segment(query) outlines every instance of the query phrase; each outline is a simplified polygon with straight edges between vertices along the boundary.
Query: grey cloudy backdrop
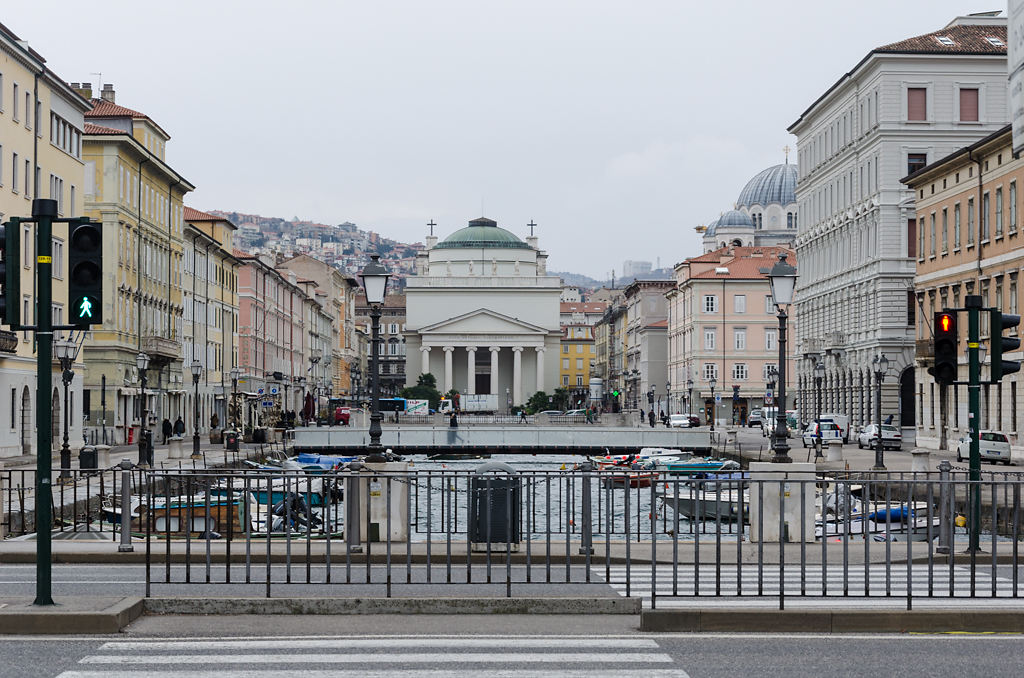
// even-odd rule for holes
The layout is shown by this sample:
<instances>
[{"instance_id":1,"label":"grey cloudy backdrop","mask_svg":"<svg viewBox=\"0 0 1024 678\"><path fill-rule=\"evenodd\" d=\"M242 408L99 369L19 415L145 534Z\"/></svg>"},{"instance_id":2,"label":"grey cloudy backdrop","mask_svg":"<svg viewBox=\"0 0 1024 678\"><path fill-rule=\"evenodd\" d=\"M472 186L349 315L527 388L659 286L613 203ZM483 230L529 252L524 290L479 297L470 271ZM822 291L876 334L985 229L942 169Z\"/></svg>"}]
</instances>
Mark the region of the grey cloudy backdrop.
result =
<instances>
[{"instance_id":1,"label":"grey cloudy backdrop","mask_svg":"<svg viewBox=\"0 0 1024 678\"><path fill-rule=\"evenodd\" d=\"M171 134L167 159L199 188L186 201L198 209L222 209L333 223L349 220L401 241L422 240L427 220L436 219L442 236L483 213L521 236L535 219L552 268L605 277L626 259L657 260L667 266L701 250L694 228L730 208L743 185L755 172L783 160L782 148L796 142L785 130L809 104L875 46L939 29L957 14L1006 8L1006 1L692 2L366 0L362 2L120 2L79 3L39 0L4 4L0 20L48 59L48 66L69 81L113 82L118 103L147 113Z\"/></svg>"}]
</instances>

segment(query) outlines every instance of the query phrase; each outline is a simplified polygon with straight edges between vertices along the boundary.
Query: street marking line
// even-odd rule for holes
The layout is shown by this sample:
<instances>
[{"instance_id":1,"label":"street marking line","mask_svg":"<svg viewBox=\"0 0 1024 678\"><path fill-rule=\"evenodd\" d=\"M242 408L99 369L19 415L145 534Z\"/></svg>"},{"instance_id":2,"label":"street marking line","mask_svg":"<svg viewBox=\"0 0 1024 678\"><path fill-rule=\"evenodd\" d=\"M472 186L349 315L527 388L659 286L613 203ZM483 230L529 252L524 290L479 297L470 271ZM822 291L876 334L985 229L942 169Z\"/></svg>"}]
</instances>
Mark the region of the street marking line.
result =
<instances>
[{"instance_id":1,"label":"street marking line","mask_svg":"<svg viewBox=\"0 0 1024 678\"><path fill-rule=\"evenodd\" d=\"M525 648L599 648L654 649L659 647L656 641L644 638L616 638L612 639L587 637L568 639L561 637L533 638L519 638L514 636L485 638L472 637L454 638L387 638L268 640L207 640L185 641L116 641L104 643L98 650L164 650L291 649L295 650L331 648L346 649L383 648L485 648L496 647L512 649Z\"/></svg>"},{"instance_id":2,"label":"street marking line","mask_svg":"<svg viewBox=\"0 0 1024 678\"><path fill-rule=\"evenodd\" d=\"M145 656L123 655L90 655L84 657L78 662L84 664L272 664L395 663L559 663L670 663L674 661L669 655L659 653L505 653L403 653L390 654L368 653L334 654L237 654L215 655L157 655Z\"/></svg>"},{"instance_id":3,"label":"street marking line","mask_svg":"<svg viewBox=\"0 0 1024 678\"><path fill-rule=\"evenodd\" d=\"M157 676L161 678L259 678L263 676L278 678L450 678L452 670L410 670L406 669L384 670L291 670L268 669L260 670L163 671L154 674L146 671L65 671L56 678L139 678L143 676ZM605 670L598 669L576 670L526 670L516 669L474 670L473 678L690 678L688 673L681 669L627 669Z\"/></svg>"}]
</instances>

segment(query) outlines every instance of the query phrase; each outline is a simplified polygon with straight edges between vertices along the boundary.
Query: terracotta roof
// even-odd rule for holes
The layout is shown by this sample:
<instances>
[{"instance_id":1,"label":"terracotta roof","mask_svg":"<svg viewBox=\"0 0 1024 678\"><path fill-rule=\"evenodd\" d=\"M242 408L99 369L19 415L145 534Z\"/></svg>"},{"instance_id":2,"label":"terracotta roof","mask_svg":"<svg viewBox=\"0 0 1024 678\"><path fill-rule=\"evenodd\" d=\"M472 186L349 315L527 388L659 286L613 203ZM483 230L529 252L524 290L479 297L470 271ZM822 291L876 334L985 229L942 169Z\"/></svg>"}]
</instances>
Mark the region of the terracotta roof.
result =
<instances>
[{"instance_id":1,"label":"terracotta roof","mask_svg":"<svg viewBox=\"0 0 1024 678\"><path fill-rule=\"evenodd\" d=\"M91 123L86 122L84 125L84 134L102 135L117 134L128 134L124 130L120 130Z\"/></svg>"},{"instance_id":2,"label":"terracotta roof","mask_svg":"<svg viewBox=\"0 0 1024 678\"><path fill-rule=\"evenodd\" d=\"M190 222L207 221L224 221L226 220L185 205L183 215L183 219Z\"/></svg>"},{"instance_id":3,"label":"terracotta roof","mask_svg":"<svg viewBox=\"0 0 1024 678\"><path fill-rule=\"evenodd\" d=\"M648 324L647 327L655 328L668 327L668 319Z\"/></svg>"},{"instance_id":4,"label":"terracotta roof","mask_svg":"<svg viewBox=\"0 0 1024 678\"><path fill-rule=\"evenodd\" d=\"M779 252L787 253L787 263L792 266L797 266L795 252L787 248L775 246L765 246L763 247L725 247L702 256L702 264L715 263L713 267L691 274L689 279L762 279L768 277L761 269L770 269L778 259ZM717 268L728 268L728 274L715 273ZM691 262L698 258L686 261Z\"/></svg>"},{"instance_id":5,"label":"terracotta roof","mask_svg":"<svg viewBox=\"0 0 1024 678\"><path fill-rule=\"evenodd\" d=\"M86 118L93 117L120 117L143 118L149 118L145 114L116 104L106 100L94 98L90 100L93 105L92 110L88 111L84 114Z\"/></svg>"},{"instance_id":6,"label":"terracotta roof","mask_svg":"<svg viewBox=\"0 0 1024 678\"><path fill-rule=\"evenodd\" d=\"M997 55L1007 55L1007 27L1003 25L955 25L933 32L903 40L876 48L873 52L882 53L986 54ZM987 38L993 38L1001 44L995 44Z\"/></svg>"}]
</instances>

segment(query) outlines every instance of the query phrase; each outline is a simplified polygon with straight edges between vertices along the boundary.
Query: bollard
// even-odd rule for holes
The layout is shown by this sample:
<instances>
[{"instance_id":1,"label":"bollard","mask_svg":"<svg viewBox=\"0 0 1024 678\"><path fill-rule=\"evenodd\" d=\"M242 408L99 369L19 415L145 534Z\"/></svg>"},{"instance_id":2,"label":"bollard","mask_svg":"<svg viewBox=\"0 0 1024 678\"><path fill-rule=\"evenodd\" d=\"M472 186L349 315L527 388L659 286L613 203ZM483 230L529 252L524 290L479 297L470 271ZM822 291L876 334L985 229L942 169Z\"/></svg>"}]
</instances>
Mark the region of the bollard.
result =
<instances>
[{"instance_id":1,"label":"bollard","mask_svg":"<svg viewBox=\"0 0 1024 678\"><path fill-rule=\"evenodd\" d=\"M131 543L130 527L131 517L131 505L130 470L132 466L131 460L125 457L119 465L121 469L121 504L120 527L121 532L120 541L118 548L118 552L133 552L133 547Z\"/></svg>"},{"instance_id":2,"label":"bollard","mask_svg":"<svg viewBox=\"0 0 1024 678\"><path fill-rule=\"evenodd\" d=\"M592 472L595 466L589 458L580 465L579 469L582 473L582 497L581 508L582 518L580 555L584 555L593 554L592 538L591 492Z\"/></svg>"},{"instance_id":3,"label":"bollard","mask_svg":"<svg viewBox=\"0 0 1024 678\"><path fill-rule=\"evenodd\" d=\"M944 460L939 463L940 485L940 517L939 540L935 550L937 553L948 554L951 550L951 489L949 485L950 481L951 464L948 460Z\"/></svg>"},{"instance_id":4,"label":"bollard","mask_svg":"<svg viewBox=\"0 0 1024 678\"><path fill-rule=\"evenodd\" d=\"M346 545L350 553L362 553L361 540L360 502L359 476L358 472L362 466L360 462L354 461L349 464L349 472L346 476L344 496L345 512L345 520L344 525Z\"/></svg>"}]
</instances>

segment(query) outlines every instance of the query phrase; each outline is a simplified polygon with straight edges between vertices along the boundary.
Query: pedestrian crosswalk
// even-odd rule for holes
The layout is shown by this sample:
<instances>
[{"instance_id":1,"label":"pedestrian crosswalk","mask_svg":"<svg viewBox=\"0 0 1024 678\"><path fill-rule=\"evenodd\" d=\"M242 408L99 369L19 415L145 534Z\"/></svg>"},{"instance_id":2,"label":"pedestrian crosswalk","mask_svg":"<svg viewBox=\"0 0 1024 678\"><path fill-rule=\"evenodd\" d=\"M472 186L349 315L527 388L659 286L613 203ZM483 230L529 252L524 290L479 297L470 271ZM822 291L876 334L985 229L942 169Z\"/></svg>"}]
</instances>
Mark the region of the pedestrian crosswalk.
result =
<instances>
[{"instance_id":1,"label":"pedestrian crosswalk","mask_svg":"<svg viewBox=\"0 0 1024 678\"><path fill-rule=\"evenodd\" d=\"M82 657L75 668L61 673L57 678L140 678L145 675L166 678L324 678L438 678L466 672L479 678L689 678L687 672L673 666L675 660L660 649L656 640L648 638L571 636L358 637L115 641L102 643L93 654Z\"/></svg>"},{"instance_id":2,"label":"pedestrian crosswalk","mask_svg":"<svg viewBox=\"0 0 1024 678\"><path fill-rule=\"evenodd\" d=\"M976 568L973 577L969 567L936 565L929 570L926 564L913 564L909 573L905 564L877 565L850 564L845 570L841 563L826 566L793 564L781 568L777 565L764 565L761 569L755 564L733 565L680 565L674 570L671 565L659 565L653 575L649 566L630 567L614 566L608 573L607 583L620 595L647 599L643 603L649 607L652 588L657 594L659 607L671 602L671 597L758 596L814 596L923 597L970 597L975 596L1005 598L1024 595L1024 577L1020 578L1015 592L1012 576L993 576L988 568ZM592 574L594 581L606 581L605 567L593 568Z\"/></svg>"}]
</instances>

